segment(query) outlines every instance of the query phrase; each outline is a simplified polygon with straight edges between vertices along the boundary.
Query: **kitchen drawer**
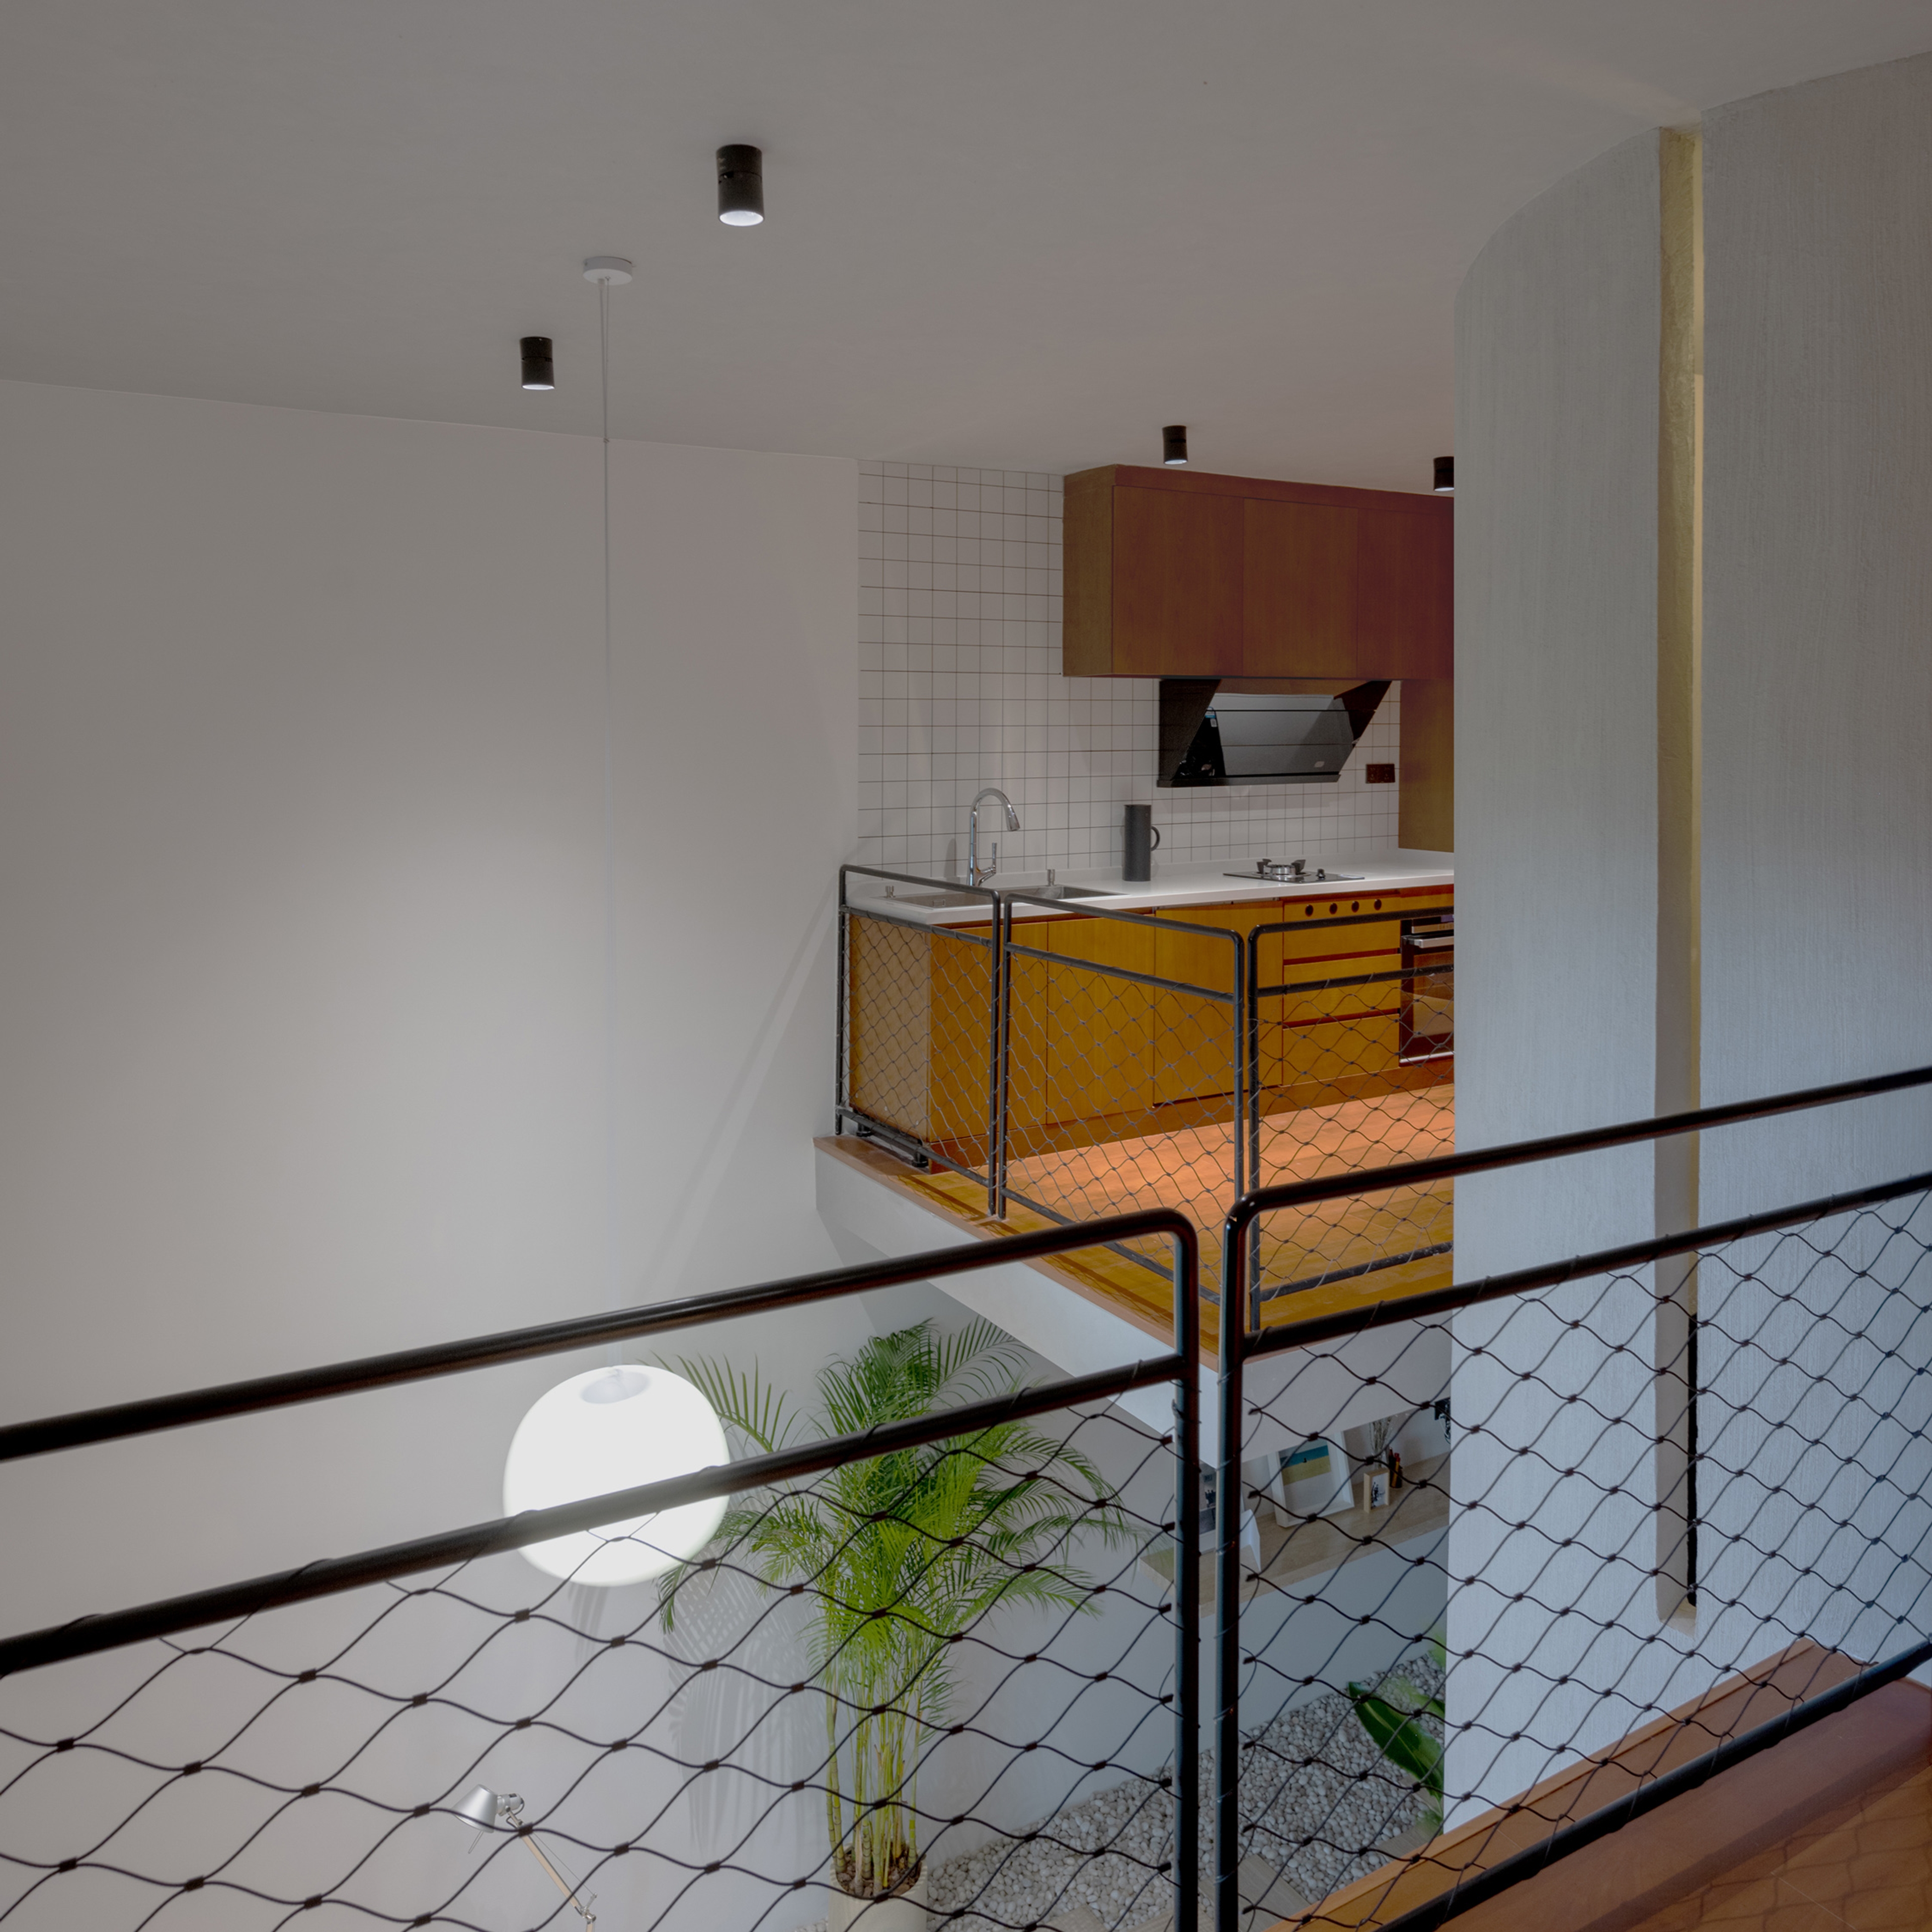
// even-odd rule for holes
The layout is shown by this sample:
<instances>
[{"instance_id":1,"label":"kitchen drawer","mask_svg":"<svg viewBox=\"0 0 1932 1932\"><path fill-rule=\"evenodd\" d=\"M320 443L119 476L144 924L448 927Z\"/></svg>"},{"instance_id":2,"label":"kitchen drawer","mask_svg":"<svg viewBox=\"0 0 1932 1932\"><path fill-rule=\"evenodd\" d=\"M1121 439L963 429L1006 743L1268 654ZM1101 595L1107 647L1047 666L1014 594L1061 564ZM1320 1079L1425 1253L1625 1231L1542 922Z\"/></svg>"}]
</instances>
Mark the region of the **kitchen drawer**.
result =
<instances>
[{"instance_id":1,"label":"kitchen drawer","mask_svg":"<svg viewBox=\"0 0 1932 1932\"><path fill-rule=\"evenodd\" d=\"M1247 904L1177 908L1157 925L1154 971L1162 978L1230 996L1226 1000L1166 992L1155 996L1156 1030L1153 1054L1153 1098L1162 1104L1234 1092L1240 1052L1239 1021L1232 998L1235 975L1235 947L1229 939L1169 928L1170 925L1204 927L1243 939L1257 920L1270 916L1274 908L1266 901Z\"/></svg>"},{"instance_id":2,"label":"kitchen drawer","mask_svg":"<svg viewBox=\"0 0 1932 1932\"><path fill-rule=\"evenodd\" d=\"M1080 970L1077 961L1148 975L1154 970L1154 944L1150 922L1076 916L1035 922L1016 929L1016 942L1052 955L1048 959L1014 956L1009 1046L1009 1120L1012 1150L1019 1158L1057 1141L1048 1130L1072 1122L1145 1114L1152 1094L1153 990L1138 982Z\"/></svg>"},{"instance_id":3,"label":"kitchen drawer","mask_svg":"<svg viewBox=\"0 0 1932 1932\"><path fill-rule=\"evenodd\" d=\"M1399 1052L1399 1019L1394 1012L1300 1026L1270 1024L1259 1029L1261 1078L1265 1088L1287 1088L1382 1078L1396 1071ZM1334 1092L1300 1100L1297 1105L1327 1104L1345 1096L1352 1089L1337 1084Z\"/></svg>"}]
</instances>

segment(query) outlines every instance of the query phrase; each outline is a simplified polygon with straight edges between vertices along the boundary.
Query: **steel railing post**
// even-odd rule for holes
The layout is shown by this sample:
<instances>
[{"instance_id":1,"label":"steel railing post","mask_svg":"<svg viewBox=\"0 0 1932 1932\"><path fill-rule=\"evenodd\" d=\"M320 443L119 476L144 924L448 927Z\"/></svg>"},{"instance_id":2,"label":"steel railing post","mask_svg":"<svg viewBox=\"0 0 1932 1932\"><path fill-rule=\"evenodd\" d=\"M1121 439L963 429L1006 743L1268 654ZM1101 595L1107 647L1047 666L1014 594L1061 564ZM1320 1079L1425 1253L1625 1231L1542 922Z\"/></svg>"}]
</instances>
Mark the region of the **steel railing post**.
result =
<instances>
[{"instance_id":1,"label":"steel railing post","mask_svg":"<svg viewBox=\"0 0 1932 1932\"><path fill-rule=\"evenodd\" d=\"M1201 1594L1198 1538L1196 1522L1199 1496L1200 1312L1198 1253L1194 1243L1174 1238L1173 1279L1174 1348L1180 1363L1174 1394L1176 1481L1174 1830L1173 1886L1174 1926L1192 1932L1198 1922L1199 1817L1198 1758L1200 1726Z\"/></svg>"},{"instance_id":2,"label":"steel railing post","mask_svg":"<svg viewBox=\"0 0 1932 1932\"><path fill-rule=\"evenodd\" d=\"M992 1113L988 1162L990 1216L995 1220L1004 1220L1007 1204L1007 1161L1011 998L1010 940L1012 912L1010 902L996 898L994 923L994 979L992 1041Z\"/></svg>"},{"instance_id":3,"label":"steel railing post","mask_svg":"<svg viewBox=\"0 0 1932 1932\"><path fill-rule=\"evenodd\" d=\"M1223 1244L1219 1344L1218 1444L1214 1537L1216 1588L1214 1797L1215 1932L1241 1932L1240 1787L1241 1737L1240 1718L1241 1424L1246 1300L1243 1264L1246 1228L1232 1226L1240 1212L1238 1206Z\"/></svg>"},{"instance_id":4,"label":"steel railing post","mask_svg":"<svg viewBox=\"0 0 1932 1932\"><path fill-rule=\"evenodd\" d=\"M836 998L834 1136L842 1136L844 1122L844 1111L850 1105L849 1072L847 1063L850 965L846 866L839 867L837 901L838 947Z\"/></svg>"},{"instance_id":5,"label":"steel railing post","mask_svg":"<svg viewBox=\"0 0 1932 1932\"><path fill-rule=\"evenodd\" d=\"M1258 1182L1258 1172L1252 1164L1246 1124L1253 1092L1246 1044L1246 987L1250 982L1244 971L1248 947L1239 934L1229 934L1233 949L1230 1031L1231 1058L1234 1081L1233 1164L1234 1196L1238 1201L1250 1185Z\"/></svg>"},{"instance_id":6,"label":"steel railing post","mask_svg":"<svg viewBox=\"0 0 1932 1932\"><path fill-rule=\"evenodd\" d=\"M1250 1109L1248 1178L1250 1186L1261 1186L1262 1104L1258 1031L1258 940L1261 928L1250 928L1246 943L1246 996L1244 1004L1244 1043L1246 1056ZM1260 1286L1260 1230L1258 1220L1252 1228L1249 1262L1251 1283L1258 1292ZM1237 1185L1238 1200L1243 1190Z\"/></svg>"}]
</instances>

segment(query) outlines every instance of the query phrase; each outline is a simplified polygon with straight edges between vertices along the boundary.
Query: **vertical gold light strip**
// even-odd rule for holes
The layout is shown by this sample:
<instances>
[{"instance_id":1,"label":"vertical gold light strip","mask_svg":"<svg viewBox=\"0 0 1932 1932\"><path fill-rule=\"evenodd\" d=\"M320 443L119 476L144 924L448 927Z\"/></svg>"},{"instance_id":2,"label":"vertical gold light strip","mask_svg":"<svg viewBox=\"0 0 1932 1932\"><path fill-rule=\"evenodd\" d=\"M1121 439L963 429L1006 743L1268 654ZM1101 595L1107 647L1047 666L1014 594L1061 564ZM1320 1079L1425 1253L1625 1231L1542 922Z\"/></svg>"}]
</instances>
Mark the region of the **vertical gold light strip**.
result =
<instances>
[{"instance_id":1,"label":"vertical gold light strip","mask_svg":"<svg viewBox=\"0 0 1932 1932\"><path fill-rule=\"evenodd\" d=\"M1660 345L1657 698L1658 903L1656 932L1655 1109L1660 1114L1695 1108L1700 1098L1701 598L1704 314L1701 139L1695 134L1665 130L1660 135L1661 324ZM1696 1288L1694 1259L1659 1263L1657 1273L1658 1612L1666 1621L1695 1622L1694 1364ZM1697 1137L1655 1144L1654 1210L1658 1232L1694 1228L1700 1213Z\"/></svg>"}]
</instances>

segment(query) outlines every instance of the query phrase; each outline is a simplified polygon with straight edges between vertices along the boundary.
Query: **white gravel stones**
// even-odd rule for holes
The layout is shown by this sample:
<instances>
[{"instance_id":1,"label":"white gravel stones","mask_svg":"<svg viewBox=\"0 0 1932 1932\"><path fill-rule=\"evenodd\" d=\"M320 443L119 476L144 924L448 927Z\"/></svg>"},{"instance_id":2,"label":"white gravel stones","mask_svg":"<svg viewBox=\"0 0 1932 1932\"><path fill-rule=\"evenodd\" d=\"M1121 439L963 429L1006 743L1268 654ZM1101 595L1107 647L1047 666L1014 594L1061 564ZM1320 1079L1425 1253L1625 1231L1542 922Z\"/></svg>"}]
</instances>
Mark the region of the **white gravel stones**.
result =
<instances>
[{"instance_id":1,"label":"white gravel stones","mask_svg":"<svg viewBox=\"0 0 1932 1932\"><path fill-rule=\"evenodd\" d=\"M1406 1829L1419 1819L1426 1799L1418 1786L1382 1756L1345 1697L1330 1694L1304 1704L1248 1738L1241 1788L1244 1851L1259 1858L1312 1901L1385 1863L1383 1856L1362 1850ZM1440 1693L1444 1673L1431 1660L1411 1659L1400 1672L1428 1696Z\"/></svg>"},{"instance_id":2,"label":"white gravel stones","mask_svg":"<svg viewBox=\"0 0 1932 1932\"><path fill-rule=\"evenodd\" d=\"M1030 1828L936 1865L930 1882L934 1927L950 1932L1010 1932L1090 1912L1112 1932L1167 1916L1168 1882L1160 1868L1172 1843L1172 1803L1167 1794L1149 1780L1132 1779L1086 1798ZM1312 1901L1385 1862L1371 1847L1415 1824L1426 1802L1422 1791L1381 1756L1345 1696L1330 1694L1300 1706L1246 1738L1242 1778L1243 1850ZM1443 1673L1431 1661L1410 1659L1400 1672L1428 1695L1440 1692ZM1201 1813L1204 1831L1211 1817L1212 1760L1201 1760ZM1202 1880L1209 1878L1211 1844L1202 1846Z\"/></svg>"},{"instance_id":3,"label":"white gravel stones","mask_svg":"<svg viewBox=\"0 0 1932 1932\"><path fill-rule=\"evenodd\" d=\"M1168 1880L1158 1868L1167 1856L1172 1831L1172 1802L1156 1784L1135 1778L1092 1795L1016 1837L1003 1838L936 1868L931 1897L936 1922L965 1932L998 1932L1058 1918L1084 1906L1111 1932L1159 1916L1168 1909ZM964 1916L947 1921L939 1915L964 1910Z\"/></svg>"}]
</instances>

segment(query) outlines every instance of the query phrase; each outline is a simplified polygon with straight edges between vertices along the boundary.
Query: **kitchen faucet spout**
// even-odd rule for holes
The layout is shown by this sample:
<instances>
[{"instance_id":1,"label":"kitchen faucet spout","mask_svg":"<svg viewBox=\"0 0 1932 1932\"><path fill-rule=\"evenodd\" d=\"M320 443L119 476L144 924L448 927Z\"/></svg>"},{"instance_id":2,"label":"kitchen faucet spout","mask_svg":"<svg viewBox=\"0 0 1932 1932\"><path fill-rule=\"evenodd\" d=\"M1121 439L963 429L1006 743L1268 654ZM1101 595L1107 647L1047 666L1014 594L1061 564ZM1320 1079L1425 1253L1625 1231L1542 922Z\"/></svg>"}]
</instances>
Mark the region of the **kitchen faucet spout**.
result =
<instances>
[{"instance_id":1,"label":"kitchen faucet spout","mask_svg":"<svg viewBox=\"0 0 1932 1932\"><path fill-rule=\"evenodd\" d=\"M969 815L968 883L976 887L982 885L997 873L998 863L998 840L992 841L987 862L982 867L978 856L979 813L982 803L988 799L996 800L1004 809L1007 829L1016 831L1021 829L1021 820L1016 809L1003 791L991 787L982 788L973 801Z\"/></svg>"}]
</instances>

